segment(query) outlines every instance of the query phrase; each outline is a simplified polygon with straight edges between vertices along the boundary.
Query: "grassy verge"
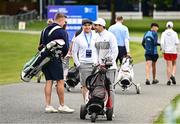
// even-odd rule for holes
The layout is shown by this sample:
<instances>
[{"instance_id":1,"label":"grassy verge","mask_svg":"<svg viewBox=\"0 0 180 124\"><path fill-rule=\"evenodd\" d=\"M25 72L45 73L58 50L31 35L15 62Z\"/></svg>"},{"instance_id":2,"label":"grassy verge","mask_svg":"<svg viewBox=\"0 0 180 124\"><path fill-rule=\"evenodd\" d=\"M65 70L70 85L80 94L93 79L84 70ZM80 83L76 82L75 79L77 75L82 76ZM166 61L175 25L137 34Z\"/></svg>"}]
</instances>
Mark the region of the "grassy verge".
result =
<instances>
[{"instance_id":1,"label":"grassy verge","mask_svg":"<svg viewBox=\"0 0 180 124\"><path fill-rule=\"evenodd\" d=\"M20 75L19 77L22 68L25 62L34 54L35 54L38 43L39 37L38 35L23 34L17 33L4 33L0 32L0 44L1 42L0 49L0 84L4 84L16 82L20 82Z\"/></svg>"},{"instance_id":2,"label":"grassy verge","mask_svg":"<svg viewBox=\"0 0 180 124\"><path fill-rule=\"evenodd\" d=\"M22 69L24 64L36 53L39 39L39 35L35 35L18 33L10 33L0 32L0 44L1 42L0 49L0 85L2 84L6 84L11 83L20 82L20 73ZM140 44L140 43L131 42L130 47L134 63L137 63L144 60L144 55L143 57L144 52L142 47ZM70 64L72 65L72 58Z\"/></svg>"},{"instance_id":3,"label":"grassy verge","mask_svg":"<svg viewBox=\"0 0 180 124\"><path fill-rule=\"evenodd\" d=\"M155 121L152 123L157 124L168 124L166 123L171 124L179 124L180 122L180 94L178 95L171 101L170 105L168 105Z\"/></svg>"},{"instance_id":4,"label":"grassy verge","mask_svg":"<svg viewBox=\"0 0 180 124\"><path fill-rule=\"evenodd\" d=\"M159 24L160 28L159 27L159 32L160 32L164 31L166 24L168 20L154 20L153 18L149 17L145 17L141 20L124 20L124 24L128 27L130 32L144 32L150 29L150 24L153 22L155 22ZM27 23L27 30L42 30L47 24L46 25L46 20L40 21L36 20L38 21L35 21ZM174 26L174 30L177 30L175 31L180 32L180 21L178 20L173 20ZM107 29L110 25L110 20L106 20L107 24L106 25Z\"/></svg>"},{"instance_id":5,"label":"grassy verge","mask_svg":"<svg viewBox=\"0 0 180 124\"><path fill-rule=\"evenodd\" d=\"M145 17L141 20L124 20L124 24L128 27L130 32L144 32L150 29L150 24L154 22L158 23L160 27L159 28L159 32L160 32L164 31L166 27L165 27L168 20L154 20L153 18L147 17ZM173 20L174 26L174 30L178 32L180 32L180 21L178 20ZM107 27L111 26L110 25L110 20L106 20L107 22Z\"/></svg>"}]
</instances>

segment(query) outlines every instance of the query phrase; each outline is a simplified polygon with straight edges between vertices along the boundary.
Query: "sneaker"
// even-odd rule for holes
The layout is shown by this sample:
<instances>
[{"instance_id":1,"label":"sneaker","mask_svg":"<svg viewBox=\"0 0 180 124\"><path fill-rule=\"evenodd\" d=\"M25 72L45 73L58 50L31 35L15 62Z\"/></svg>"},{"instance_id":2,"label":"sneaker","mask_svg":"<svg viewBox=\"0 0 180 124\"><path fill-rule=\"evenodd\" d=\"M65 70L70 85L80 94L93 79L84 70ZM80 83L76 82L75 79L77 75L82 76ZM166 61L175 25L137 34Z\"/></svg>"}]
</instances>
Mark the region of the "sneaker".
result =
<instances>
[{"instance_id":1,"label":"sneaker","mask_svg":"<svg viewBox=\"0 0 180 124\"><path fill-rule=\"evenodd\" d=\"M62 106L61 105L58 107L58 111L64 113L72 113L76 110L70 108L67 106L66 105Z\"/></svg>"},{"instance_id":2,"label":"sneaker","mask_svg":"<svg viewBox=\"0 0 180 124\"><path fill-rule=\"evenodd\" d=\"M59 111L57 110L52 106L46 106L45 111L47 113L57 113Z\"/></svg>"},{"instance_id":3,"label":"sneaker","mask_svg":"<svg viewBox=\"0 0 180 124\"><path fill-rule=\"evenodd\" d=\"M112 118L115 118L115 114L113 112Z\"/></svg>"},{"instance_id":4,"label":"sneaker","mask_svg":"<svg viewBox=\"0 0 180 124\"><path fill-rule=\"evenodd\" d=\"M155 78L152 82L152 84L156 84L160 82L156 79Z\"/></svg>"},{"instance_id":5,"label":"sneaker","mask_svg":"<svg viewBox=\"0 0 180 124\"><path fill-rule=\"evenodd\" d=\"M148 85L150 85L150 82L147 78L145 84Z\"/></svg>"},{"instance_id":6,"label":"sneaker","mask_svg":"<svg viewBox=\"0 0 180 124\"><path fill-rule=\"evenodd\" d=\"M175 85L176 83L175 77L173 75L169 78L171 79L173 84Z\"/></svg>"},{"instance_id":7,"label":"sneaker","mask_svg":"<svg viewBox=\"0 0 180 124\"><path fill-rule=\"evenodd\" d=\"M167 85L171 85L171 81L169 81L168 80Z\"/></svg>"}]
</instances>

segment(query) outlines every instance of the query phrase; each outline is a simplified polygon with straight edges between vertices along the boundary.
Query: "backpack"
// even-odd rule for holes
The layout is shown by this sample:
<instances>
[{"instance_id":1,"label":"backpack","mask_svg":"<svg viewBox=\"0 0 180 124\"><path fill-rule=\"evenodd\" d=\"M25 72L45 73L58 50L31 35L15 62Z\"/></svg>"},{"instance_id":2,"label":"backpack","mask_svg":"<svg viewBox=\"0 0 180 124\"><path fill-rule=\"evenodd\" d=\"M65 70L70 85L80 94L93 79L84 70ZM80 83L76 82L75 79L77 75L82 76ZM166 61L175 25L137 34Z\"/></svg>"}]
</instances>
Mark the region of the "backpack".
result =
<instances>
[{"instance_id":1,"label":"backpack","mask_svg":"<svg viewBox=\"0 0 180 124\"><path fill-rule=\"evenodd\" d=\"M155 47L154 41L154 37L151 31L148 31L145 35L144 40L145 38L145 46L146 54L150 54L153 55L154 53L154 45Z\"/></svg>"}]
</instances>

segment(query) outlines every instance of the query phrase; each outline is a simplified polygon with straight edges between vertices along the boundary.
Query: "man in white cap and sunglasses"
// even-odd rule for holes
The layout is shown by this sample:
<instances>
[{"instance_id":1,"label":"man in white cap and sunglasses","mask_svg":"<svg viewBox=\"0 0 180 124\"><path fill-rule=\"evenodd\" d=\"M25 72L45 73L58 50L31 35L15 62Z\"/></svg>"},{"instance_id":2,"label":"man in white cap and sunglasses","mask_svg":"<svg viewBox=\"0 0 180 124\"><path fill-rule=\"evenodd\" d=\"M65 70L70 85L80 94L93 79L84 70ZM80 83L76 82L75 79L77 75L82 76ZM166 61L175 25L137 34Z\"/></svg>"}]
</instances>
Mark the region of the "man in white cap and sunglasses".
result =
<instances>
[{"instance_id":1,"label":"man in white cap and sunglasses","mask_svg":"<svg viewBox=\"0 0 180 124\"><path fill-rule=\"evenodd\" d=\"M96 41L95 46L97 50L98 54L98 63L100 64L102 63L102 59L105 58L109 57L112 58L113 65L109 68L107 72L107 76L109 79L111 83L110 88L110 98L112 98L112 104L114 107L114 91L113 84L115 81L115 76L117 67L116 63L116 59L118 55L118 47L116 39L114 35L110 32L105 29L105 27L106 23L104 19L100 18L98 18L94 23L94 29L99 35L99 36Z\"/></svg>"}]
</instances>

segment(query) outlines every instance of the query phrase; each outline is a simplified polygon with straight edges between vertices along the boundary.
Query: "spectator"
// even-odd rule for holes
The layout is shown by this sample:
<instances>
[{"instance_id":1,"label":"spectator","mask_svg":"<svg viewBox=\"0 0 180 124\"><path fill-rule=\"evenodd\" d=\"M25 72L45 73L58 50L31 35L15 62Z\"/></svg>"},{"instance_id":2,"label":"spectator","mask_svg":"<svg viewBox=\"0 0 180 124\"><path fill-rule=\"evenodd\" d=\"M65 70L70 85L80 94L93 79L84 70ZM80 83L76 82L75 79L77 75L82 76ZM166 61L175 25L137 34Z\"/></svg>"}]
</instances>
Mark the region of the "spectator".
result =
<instances>
[{"instance_id":1,"label":"spectator","mask_svg":"<svg viewBox=\"0 0 180 124\"><path fill-rule=\"evenodd\" d=\"M85 100L87 91L88 91L85 84L86 79L90 74L91 76L92 69L93 69L92 65L96 63L97 63L97 54L95 46L95 40L97 36L97 34L91 30L92 26L92 22L88 19L87 19L83 21L82 22L82 29L83 29L81 33L74 39L73 44L72 50L72 54L75 64L79 69L80 75L80 81L82 86L81 89L84 101L85 102L86 102Z\"/></svg>"},{"instance_id":2,"label":"spectator","mask_svg":"<svg viewBox=\"0 0 180 124\"><path fill-rule=\"evenodd\" d=\"M64 105L64 89L63 70L61 56L65 56L67 54L68 50L68 37L67 33L63 28L64 25L66 20L66 16L65 15L61 13L57 13L54 18L54 23L50 24L47 28L45 28L43 35L41 35L40 47L41 46L45 46L50 42L56 39L63 39L65 42L64 49L63 47L62 53L59 53L59 57L58 58L56 57L52 58L52 59L49 63L44 66L43 66L42 70L45 76L46 80L45 89L44 87L46 106L45 111L48 112L66 112L70 113L74 112L74 110L69 108L68 106ZM51 97L53 81L56 81L57 83L57 88L56 88L59 100L59 104L58 110L51 106Z\"/></svg>"},{"instance_id":3,"label":"spectator","mask_svg":"<svg viewBox=\"0 0 180 124\"><path fill-rule=\"evenodd\" d=\"M143 38L142 45L144 47L145 51L146 67L146 80L145 84L148 85L150 85L150 70L152 65L152 71L153 79L152 84L156 84L160 82L156 79L156 63L159 56L158 54L157 45L159 45L158 42L158 37L157 32L159 28L159 25L156 23L152 23L151 26L151 30L146 32Z\"/></svg>"},{"instance_id":4,"label":"spectator","mask_svg":"<svg viewBox=\"0 0 180 124\"><path fill-rule=\"evenodd\" d=\"M168 23L167 21L166 28L167 28L162 34L160 44L161 42L161 47L164 54L164 59L166 60L167 76L168 82L167 80L167 85L171 85L171 83L175 85L176 83L175 74L176 70L176 66L177 52L177 47L179 43L178 35L177 34L173 29L173 22L169 21Z\"/></svg>"},{"instance_id":5,"label":"spectator","mask_svg":"<svg viewBox=\"0 0 180 124\"><path fill-rule=\"evenodd\" d=\"M19 14L23 14L28 12L28 8L25 4L23 7L19 8L18 12L16 13Z\"/></svg>"},{"instance_id":6,"label":"spectator","mask_svg":"<svg viewBox=\"0 0 180 124\"><path fill-rule=\"evenodd\" d=\"M116 62L118 65L118 61L119 59L121 65L123 57L127 55L127 54L130 55L129 42L129 33L128 29L125 25L121 24L123 23L123 18L122 16L118 16L116 19L116 24L113 25L109 27L108 31L112 32L115 36L117 40L118 48L118 58L117 56Z\"/></svg>"}]
</instances>

